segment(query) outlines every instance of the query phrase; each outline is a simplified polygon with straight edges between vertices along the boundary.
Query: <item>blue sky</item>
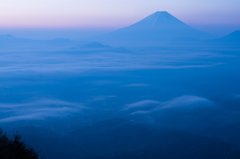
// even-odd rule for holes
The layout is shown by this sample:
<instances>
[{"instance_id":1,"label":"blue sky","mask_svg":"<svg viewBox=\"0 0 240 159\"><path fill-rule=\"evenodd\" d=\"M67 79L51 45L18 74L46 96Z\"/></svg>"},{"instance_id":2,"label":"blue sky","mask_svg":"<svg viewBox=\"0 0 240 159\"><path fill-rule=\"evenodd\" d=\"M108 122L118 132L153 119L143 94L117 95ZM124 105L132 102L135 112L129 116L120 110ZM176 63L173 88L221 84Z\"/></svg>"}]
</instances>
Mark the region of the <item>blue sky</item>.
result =
<instances>
[{"instance_id":1,"label":"blue sky","mask_svg":"<svg viewBox=\"0 0 240 159\"><path fill-rule=\"evenodd\" d=\"M0 34L10 33L10 34L15 32L17 36L21 36L21 32L17 32L16 29L55 29L100 30L114 30L131 25L132 24L157 11L167 11L184 22L198 29L218 34L226 34L238 29L240 29L240 0L162 0L20 0L7 0L1 1L0 10Z\"/></svg>"}]
</instances>

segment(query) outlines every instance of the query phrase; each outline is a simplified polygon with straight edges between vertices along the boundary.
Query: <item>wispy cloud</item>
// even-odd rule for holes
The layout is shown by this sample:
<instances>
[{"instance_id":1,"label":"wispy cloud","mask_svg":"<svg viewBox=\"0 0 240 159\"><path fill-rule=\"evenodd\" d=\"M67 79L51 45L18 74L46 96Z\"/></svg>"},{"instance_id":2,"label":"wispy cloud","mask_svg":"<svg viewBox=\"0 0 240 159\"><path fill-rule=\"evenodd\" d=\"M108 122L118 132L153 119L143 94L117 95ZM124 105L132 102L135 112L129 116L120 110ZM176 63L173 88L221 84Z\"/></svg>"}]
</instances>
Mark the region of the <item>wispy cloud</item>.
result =
<instances>
[{"instance_id":1,"label":"wispy cloud","mask_svg":"<svg viewBox=\"0 0 240 159\"><path fill-rule=\"evenodd\" d=\"M173 108L182 107L195 108L192 106L196 106L196 103L198 107L199 105L203 106L207 103L210 104L214 104L211 101L205 98L194 96L185 95L185 96L178 97L166 102L164 102L156 109L164 109Z\"/></svg>"},{"instance_id":2,"label":"wispy cloud","mask_svg":"<svg viewBox=\"0 0 240 159\"><path fill-rule=\"evenodd\" d=\"M123 109L121 110L127 110L135 108L145 108L153 105L157 105L161 103L159 101L149 100L142 100L144 101L140 101L135 103L125 105Z\"/></svg>"},{"instance_id":3,"label":"wispy cloud","mask_svg":"<svg viewBox=\"0 0 240 159\"><path fill-rule=\"evenodd\" d=\"M151 113L151 111L136 111L130 114L131 115L136 115L147 114Z\"/></svg>"},{"instance_id":4,"label":"wispy cloud","mask_svg":"<svg viewBox=\"0 0 240 159\"><path fill-rule=\"evenodd\" d=\"M70 114L71 113L77 112L81 110L87 108L77 103L73 103L59 100L47 99L42 99L36 101L24 103L11 104L7 103L8 104L2 103L0 105L0 111L5 113L4 117L0 119L0 122L12 122L22 120L44 119L47 117L62 117Z\"/></svg>"},{"instance_id":5,"label":"wispy cloud","mask_svg":"<svg viewBox=\"0 0 240 159\"><path fill-rule=\"evenodd\" d=\"M49 106L69 106L82 107L84 107L76 103L73 103L59 100L49 99L41 99L36 101L24 103L17 103L13 104L5 103L0 103L0 109L5 108L9 108L26 107L32 107L32 106L36 108L36 107Z\"/></svg>"},{"instance_id":6,"label":"wispy cloud","mask_svg":"<svg viewBox=\"0 0 240 159\"><path fill-rule=\"evenodd\" d=\"M104 80L96 80L98 81L93 81L90 83L97 85L107 85L120 83L116 81Z\"/></svg>"},{"instance_id":7,"label":"wispy cloud","mask_svg":"<svg viewBox=\"0 0 240 159\"><path fill-rule=\"evenodd\" d=\"M134 84L124 85L126 87L143 87L152 86L150 84L140 83L132 83Z\"/></svg>"},{"instance_id":8,"label":"wispy cloud","mask_svg":"<svg viewBox=\"0 0 240 159\"><path fill-rule=\"evenodd\" d=\"M236 98L240 98L240 94L236 94L234 95Z\"/></svg>"},{"instance_id":9,"label":"wispy cloud","mask_svg":"<svg viewBox=\"0 0 240 159\"><path fill-rule=\"evenodd\" d=\"M212 115L217 112L217 108L214 103L207 99L202 97L186 95L174 98L168 101L162 102L154 101L155 105L154 105L148 109L144 109L143 107L136 107L139 106L146 106L147 104L152 102L143 101L137 102L133 105L135 109L131 108L133 109L127 107L128 111L124 112L127 113L126 117L137 122L146 122L155 123L159 125L166 126L170 126L170 127L174 125L175 127L179 128L182 126L189 126L194 123L196 122L201 123L200 119L201 120L214 120L217 118L220 119L219 116L214 116L217 117L213 119Z\"/></svg>"},{"instance_id":10,"label":"wispy cloud","mask_svg":"<svg viewBox=\"0 0 240 159\"><path fill-rule=\"evenodd\" d=\"M108 98L115 98L117 96L110 95L106 96L102 95L103 96L95 96L93 99L93 101L97 101L106 100Z\"/></svg>"},{"instance_id":11,"label":"wispy cloud","mask_svg":"<svg viewBox=\"0 0 240 159\"><path fill-rule=\"evenodd\" d=\"M201 107L212 106L215 104L211 102L211 101L205 98L200 97L196 96L184 95L186 96L181 96L173 99L169 101L163 102L151 100L145 100L130 104L125 105L123 109L121 110L133 110L133 111L130 115L149 114L153 113L154 112L161 111L167 109L178 108L182 108L193 109ZM150 108L146 110L142 110L146 108Z\"/></svg>"}]
</instances>

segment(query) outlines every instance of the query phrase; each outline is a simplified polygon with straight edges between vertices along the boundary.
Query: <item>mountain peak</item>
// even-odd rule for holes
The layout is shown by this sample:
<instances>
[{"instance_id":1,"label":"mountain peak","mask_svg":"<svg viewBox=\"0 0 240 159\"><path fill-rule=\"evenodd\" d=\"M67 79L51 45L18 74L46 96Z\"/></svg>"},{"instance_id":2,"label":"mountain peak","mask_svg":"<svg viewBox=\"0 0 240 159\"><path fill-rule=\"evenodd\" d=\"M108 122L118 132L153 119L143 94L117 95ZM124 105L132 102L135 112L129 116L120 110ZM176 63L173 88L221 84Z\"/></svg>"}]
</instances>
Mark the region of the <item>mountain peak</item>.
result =
<instances>
[{"instance_id":1,"label":"mountain peak","mask_svg":"<svg viewBox=\"0 0 240 159\"><path fill-rule=\"evenodd\" d=\"M152 14L170 14L166 11L158 11L156 12Z\"/></svg>"},{"instance_id":2,"label":"mountain peak","mask_svg":"<svg viewBox=\"0 0 240 159\"><path fill-rule=\"evenodd\" d=\"M154 13L169 13L166 11L157 11Z\"/></svg>"},{"instance_id":3,"label":"mountain peak","mask_svg":"<svg viewBox=\"0 0 240 159\"><path fill-rule=\"evenodd\" d=\"M140 21L141 22L135 23L138 25L152 25L150 26L158 25L156 26L161 25L168 25L185 24L179 20L166 11L158 11L152 14Z\"/></svg>"}]
</instances>

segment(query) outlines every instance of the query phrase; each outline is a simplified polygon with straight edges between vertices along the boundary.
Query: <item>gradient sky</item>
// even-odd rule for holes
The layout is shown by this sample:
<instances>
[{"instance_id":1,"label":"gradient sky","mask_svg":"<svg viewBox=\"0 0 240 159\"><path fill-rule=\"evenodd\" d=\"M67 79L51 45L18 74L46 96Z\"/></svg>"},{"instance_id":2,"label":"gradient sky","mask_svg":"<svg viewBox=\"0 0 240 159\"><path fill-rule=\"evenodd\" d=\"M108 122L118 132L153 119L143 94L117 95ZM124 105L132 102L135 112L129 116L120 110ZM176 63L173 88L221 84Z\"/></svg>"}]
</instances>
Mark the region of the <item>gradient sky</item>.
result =
<instances>
[{"instance_id":1,"label":"gradient sky","mask_svg":"<svg viewBox=\"0 0 240 159\"><path fill-rule=\"evenodd\" d=\"M76 39L84 37L100 35L124 27L128 26L136 22L157 11L168 11L168 12L182 21L195 28L218 36L224 36L236 30L240 30L240 0L158 0L20 0L2 0L0 7L0 35L6 34L10 34L16 37L22 38L43 39L65 38Z\"/></svg>"},{"instance_id":2,"label":"gradient sky","mask_svg":"<svg viewBox=\"0 0 240 159\"><path fill-rule=\"evenodd\" d=\"M6 0L1 1L0 10L0 28L90 28L120 28L131 24L156 11L167 11L186 23L191 24L199 24L222 25L226 24L231 25L240 25L240 0L168 0L162 1L164 0L20 0Z\"/></svg>"}]
</instances>

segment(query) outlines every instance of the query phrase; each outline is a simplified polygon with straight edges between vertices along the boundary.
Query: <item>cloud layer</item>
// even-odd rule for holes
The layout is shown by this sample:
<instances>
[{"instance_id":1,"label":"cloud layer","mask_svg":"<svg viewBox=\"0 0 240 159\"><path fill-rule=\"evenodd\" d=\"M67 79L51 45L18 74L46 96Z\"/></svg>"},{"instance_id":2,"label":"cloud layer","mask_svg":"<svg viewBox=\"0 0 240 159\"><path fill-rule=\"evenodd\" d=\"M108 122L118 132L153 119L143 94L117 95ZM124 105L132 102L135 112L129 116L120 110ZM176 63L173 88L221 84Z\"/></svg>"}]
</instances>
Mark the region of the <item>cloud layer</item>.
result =
<instances>
[{"instance_id":1,"label":"cloud layer","mask_svg":"<svg viewBox=\"0 0 240 159\"><path fill-rule=\"evenodd\" d=\"M161 52L161 54L146 54L148 55L140 54L125 54L110 52L112 53L100 52L97 54L93 53L87 54L81 51L77 52L72 51L61 52L57 54L54 52L50 52L44 51L40 53L34 51L30 53L25 52L15 53L14 51L5 53L5 52L0 51L1 56L0 63L0 73L8 73L16 72L14 73L33 72L41 73L58 72L80 72L90 70L127 70L150 69L177 69L196 68L209 67L216 66L222 63L211 62L207 62L203 60L206 58L213 58L221 56L219 55L207 53L191 53L187 52L179 54L172 55L167 55L167 52ZM190 62L195 59L200 59L200 61L194 63Z\"/></svg>"}]
</instances>

